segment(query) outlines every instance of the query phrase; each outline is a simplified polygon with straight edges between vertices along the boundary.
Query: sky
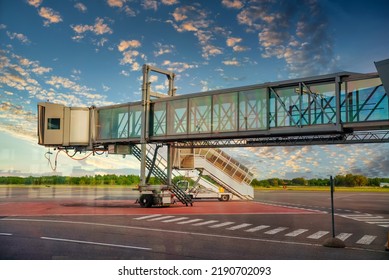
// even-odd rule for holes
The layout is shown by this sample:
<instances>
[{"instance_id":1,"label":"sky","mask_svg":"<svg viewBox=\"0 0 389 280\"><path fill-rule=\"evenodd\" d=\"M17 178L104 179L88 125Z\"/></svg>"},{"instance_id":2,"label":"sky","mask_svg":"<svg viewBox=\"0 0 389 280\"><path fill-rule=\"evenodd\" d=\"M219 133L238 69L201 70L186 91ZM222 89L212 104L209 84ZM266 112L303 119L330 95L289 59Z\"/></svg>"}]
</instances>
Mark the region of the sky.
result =
<instances>
[{"instance_id":1,"label":"sky","mask_svg":"<svg viewBox=\"0 0 389 280\"><path fill-rule=\"evenodd\" d=\"M47 149L37 144L37 103L48 101L76 107L104 106L142 100L140 94L143 64L149 64L175 72L177 94L186 94L343 71L366 73L376 72L373 62L389 58L388 14L389 2L385 0L360 1L308 0L160 0L0 0L0 175L32 175L49 174L53 171L44 155ZM240 148L224 150L248 166L257 178L323 178L333 175L351 173L374 177L389 177L389 144ZM84 174L139 174L139 164L133 156L93 156L81 161L73 161L61 153L58 158L57 174L67 175ZM152 78L154 89L161 91L167 88L163 80L157 76ZM54 154L50 157L54 163Z\"/></svg>"}]
</instances>

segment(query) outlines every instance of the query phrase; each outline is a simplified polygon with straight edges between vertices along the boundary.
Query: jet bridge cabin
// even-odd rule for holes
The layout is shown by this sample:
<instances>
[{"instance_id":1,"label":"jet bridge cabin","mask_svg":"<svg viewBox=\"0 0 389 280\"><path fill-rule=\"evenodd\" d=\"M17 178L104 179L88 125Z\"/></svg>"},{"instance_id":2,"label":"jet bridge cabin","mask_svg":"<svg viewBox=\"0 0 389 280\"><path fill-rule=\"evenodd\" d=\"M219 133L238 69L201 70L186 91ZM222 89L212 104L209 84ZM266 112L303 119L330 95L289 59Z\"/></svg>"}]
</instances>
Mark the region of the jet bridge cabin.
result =
<instances>
[{"instance_id":1,"label":"jet bridge cabin","mask_svg":"<svg viewBox=\"0 0 389 280\"><path fill-rule=\"evenodd\" d=\"M57 147L60 146L88 146L90 139L90 109L86 108L67 107L63 105L50 103L38 103L38 145L51 146Z\"/></svg>"}]
</instances>

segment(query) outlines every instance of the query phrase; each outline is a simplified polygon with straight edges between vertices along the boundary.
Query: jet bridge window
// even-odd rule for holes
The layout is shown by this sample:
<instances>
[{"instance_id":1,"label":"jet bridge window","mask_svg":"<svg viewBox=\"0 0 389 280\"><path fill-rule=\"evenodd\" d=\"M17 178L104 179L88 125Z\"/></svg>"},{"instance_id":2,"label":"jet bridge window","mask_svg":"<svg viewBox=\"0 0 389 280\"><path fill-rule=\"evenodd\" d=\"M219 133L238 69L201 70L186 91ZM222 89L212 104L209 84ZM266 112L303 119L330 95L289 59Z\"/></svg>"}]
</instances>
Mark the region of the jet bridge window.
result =
<instances>
[{"instance_id":1,"label":"jet bridge window","mask_svg":"<svg viewBox=\"0 0 389 280\"><path fill-rule=\"evenodd\" d=\"M60 128L60 118L48 118L48 122L47 129L54 130L59 130Z\"/></svg>"}]
</instances>

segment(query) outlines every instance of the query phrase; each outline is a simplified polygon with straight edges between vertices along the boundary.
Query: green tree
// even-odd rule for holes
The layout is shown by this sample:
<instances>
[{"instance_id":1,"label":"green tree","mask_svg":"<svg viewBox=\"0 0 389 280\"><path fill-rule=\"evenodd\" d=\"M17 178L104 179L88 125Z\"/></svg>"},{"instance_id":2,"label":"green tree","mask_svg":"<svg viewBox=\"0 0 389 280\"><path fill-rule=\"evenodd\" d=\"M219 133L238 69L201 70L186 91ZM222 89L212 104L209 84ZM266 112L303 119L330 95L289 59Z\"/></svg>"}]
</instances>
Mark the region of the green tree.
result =
<instances>
[{"instance_id":1,"label":"green tree","mask_svg":"<svg viewBox=\"0 0 389 280\"><path fill-rule=\"evenodd\" d=\"M368 178L362 175L354 175L354 180L357 186L366 186L368 183Z\"/></svg>"},{"instance_id":2,"label":"green tree","mask_svg":"<svg viewBox=\"0 0 389 280\"><path fill-rule=\"evenodd\" d=\"M292 179L292 184L294 185L298 185L303 186L307 184L307 182L305 178L299 177L300 178L296 178Z\"/></svg>"}]
</instances>

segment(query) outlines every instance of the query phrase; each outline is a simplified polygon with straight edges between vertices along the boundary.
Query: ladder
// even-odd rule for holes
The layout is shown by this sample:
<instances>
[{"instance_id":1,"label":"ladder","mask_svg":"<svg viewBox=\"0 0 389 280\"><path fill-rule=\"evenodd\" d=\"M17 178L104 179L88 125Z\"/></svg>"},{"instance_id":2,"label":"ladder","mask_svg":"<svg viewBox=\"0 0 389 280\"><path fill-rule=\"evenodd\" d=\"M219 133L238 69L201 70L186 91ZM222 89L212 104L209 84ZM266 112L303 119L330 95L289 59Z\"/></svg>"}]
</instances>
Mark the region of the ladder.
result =
<instances>
[{"instance_id":1,"label":"ladder","mask_svg":"<svg viewBox=\"0 0 389 280\"><path fill-rule=\"evenodd\" d=\"M164 163L159 157L158 162L159 163L155 163L155 157L149 157L152 153L156 154L157 153L151 145L147 145L146 168L156 177L160 180L167 185L168 184L167 167ZM187 206L189 205L193 206L193 202L191 198L182 190L174 184L168 186L170 192L171 192L176 196L178 200ZM132 145L132 154L141 162L141 149L136 145Z\"/></svg>"}]
</instances>

